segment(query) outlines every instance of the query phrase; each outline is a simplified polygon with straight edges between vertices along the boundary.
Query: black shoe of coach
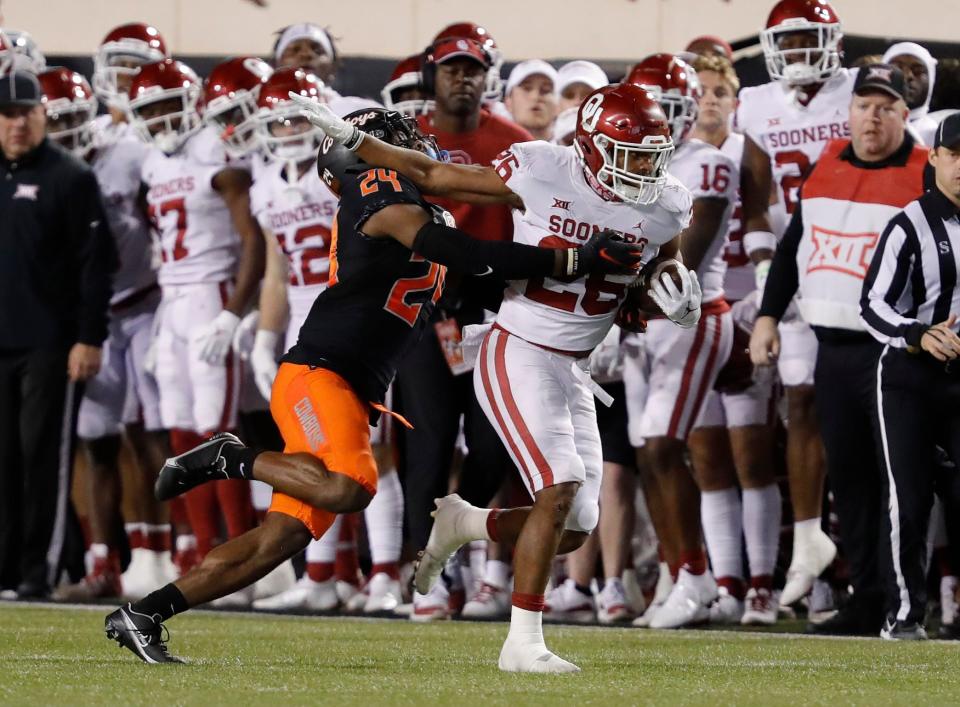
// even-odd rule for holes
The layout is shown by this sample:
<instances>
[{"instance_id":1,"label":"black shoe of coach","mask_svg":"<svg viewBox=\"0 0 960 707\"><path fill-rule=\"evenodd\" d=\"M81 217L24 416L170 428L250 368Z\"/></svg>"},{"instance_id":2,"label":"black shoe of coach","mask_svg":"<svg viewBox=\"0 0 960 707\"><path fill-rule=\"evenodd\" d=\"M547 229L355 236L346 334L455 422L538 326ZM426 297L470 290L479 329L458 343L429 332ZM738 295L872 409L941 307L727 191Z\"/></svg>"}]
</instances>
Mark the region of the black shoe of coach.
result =
<instances>
[{"instance_id":1,"label":"black shoe of coach","mask_svg":"<svg viewBox=\"0 0 960 707\"><path fill-rule=\"evenodd\" d=\"M24 581L19 584L16 590L17 600L44 600L50 598L50 588L46 583L29 581Z\"/></svg>"},{"instance_id":2,"label":"black shoe of coach","mask_svg":"<svg viewBox=\"0 0 960 707\"><path fill-rule=\"evenodd\" d=\"M843 607L831 618L818 624L809 623L805 632L811 635L850 636L867 636L876 637L879 633L884 621L883 611L872 608L868 608L855 602L850 602Z\"/></svg>"}]
</instances>

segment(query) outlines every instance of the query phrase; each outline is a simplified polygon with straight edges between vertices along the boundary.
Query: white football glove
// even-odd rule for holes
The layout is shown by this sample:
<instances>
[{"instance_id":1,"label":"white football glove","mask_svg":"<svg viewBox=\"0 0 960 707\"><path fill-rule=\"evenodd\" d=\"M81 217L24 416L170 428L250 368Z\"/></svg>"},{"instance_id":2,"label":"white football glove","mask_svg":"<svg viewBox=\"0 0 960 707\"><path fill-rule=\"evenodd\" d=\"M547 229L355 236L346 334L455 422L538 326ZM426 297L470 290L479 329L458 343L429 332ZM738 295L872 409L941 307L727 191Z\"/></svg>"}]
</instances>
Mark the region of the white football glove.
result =
<instances>
[{"instance_id":1,"label":"white football glove","mask_svg":"<svg viewBox=\"0 0 960 707\"><path fill-rule=\"evenodd\" d=\"M279 336L277 332L259 328L256 333L249 358L250 364L253 371L256 386L265 400L270 401L272 388L278 369L276 353Z\"/></svg>"},{"instance_id":2,"label":"white football glove","mask_svg":"<svg viewBox=\"0 0 960 707\"><path fill-rule=\"evenodd\" d=\"M322 131L333 140L351 150L355 150L362 141L364 134L355 126L345 121L334 113L328 106L316 100L308 98L291 91L288 95L299 108L300 115L308 119L310 123Z\"/></svg>"},{"instance_id":3,"label":"white football glove","mask_svg":"<svg viewBox=\"0 0 960 707\"><path fill-rule=\"evenodd\" d=\"M236 330L232 343L232 347L235 353L244 361L249 360L252 347L254 343L259 321L259 310L255 309L244 316Z\"/></svg>"},{"instance_id":4,"label":"white football glove","mask_svg":"<svg viewBox=\"0 0 960 707\"><path fill-rule=\"evenodd\" d=\"M699 321L701 313L702 291L696 273L681 266L678 270L681 280L681 287L679 291L668 271L662 273L659 278L653 281L647 294L670 320L683 328L691 328Z\"/></svg>"},{"instance_id":5,"label":"white football glove","mask_svg":"<svg viewBox=\"0 0 960 707\"><path fill-rule=\"evenodd\" d=\"M240 323L240 317L227 310L223 310L209 323L201 327L193 334L192 339L199 359L211 365L219 365L223 363L232 345L234 334Z\"/></svg>"}]
</instances>

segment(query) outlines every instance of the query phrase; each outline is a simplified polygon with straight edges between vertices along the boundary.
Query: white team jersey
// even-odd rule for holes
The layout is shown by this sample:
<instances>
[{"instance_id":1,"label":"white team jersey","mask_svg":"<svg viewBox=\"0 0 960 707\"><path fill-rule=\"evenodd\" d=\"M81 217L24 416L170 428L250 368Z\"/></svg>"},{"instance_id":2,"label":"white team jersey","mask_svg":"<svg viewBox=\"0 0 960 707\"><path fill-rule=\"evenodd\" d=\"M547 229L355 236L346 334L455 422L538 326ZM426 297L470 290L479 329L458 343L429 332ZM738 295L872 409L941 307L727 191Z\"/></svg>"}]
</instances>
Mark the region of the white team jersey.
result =
<instances>
[{"instance_id":1,"label":"white team jersey","mask_svg":"<svg viewBox=\"0 0 960 707\"><path fill-rule=\"evenodd\" d=\"M142 170L142 180L147 188L148 210L160 256L159 279L161 286L223 282L234 277L239 255L239 239L234 230L227 206L212 184L213 177L227 167L227 160L221 141L213 129L206 127L191 137L175 154L167 155L155 147L150 150Z\"/></svg>"},{"instance_id":2,"label":"white team jersey","mask_svg":"<svg viewBox=\"0 0 960 707\"><path fill-rule=\"evenodd\" d=\"M738 180L736 202L730 218L727 239L723 254L727 267L723 285L725 297L731 301L740 301L756 289L754 267L745 251L742 240L744 235L742 217L742 204ZM719 149L726 155L731 158L738 168L741 164L745 137L739 133L730 133Z\"/></svg>"},{"instance_id":3,"label":"white team jersey","mask_svg":"<svg viewBox=\"0 0 960 707\"><path fill-rule=\"evenodd\" d=\"M132 294L155 285L157 277L152 265L151 236L149 226L138 204L142 166L150 148L138 139L126 123L113 124L110 116L104 116L110 124L98 118L95 122L96 146L90 164L98 183L104 204L107 220L117 248L119 266L113 277L113 293L110 304L121 302Z\"/></svg>"},{"instance_id":4,"label":"white team jersey","mask_svg":"<svg viewBox=\"0 0 960 707\"><path fill-rule=\"evenodd\" d=\"M778 203L770 206L769 214L773 231L779 237L783 232L795 207L800 185L828 141L835 138L849 137L850 132L848 118L855 72L842 68L839 73L826 82L805 107L796 101L794 91L781 81L770 82L760 86L744 88L740 93L736 121L738 129L753 140L770 157L773 181L777 189Z\"/></svg>"},{"instance_id":5,"label":"white team jersey","mask_svg":"<svg viewBox=\"0 0 960 707\"><path fill-rule=\"evenodd\" d=\"M708 198L725 200L727 205L717 232L696 271L701 284L704 303L714 302L724 296L723 286L726 264L723 255L730 219L736 199L739 182L739 165L715 147L699 139L688 139L677 148L669 164L669 172L690 191L693 199Z\"/></svg>"},{"instance_id":6,"label":"white team jersey","mask_svg":"<svg viewBox=\"0 0 960 707\"><path fill-rule=\"evenodd\" d=\"M692 203L690 193L674 177L669 177L660 199L656 203L644 206L605 200L587 182L583 167L573 148L534 141L514 144L496 160L495 167L507 186L523 200L526 210L513 212L514 241L524 244L566 248L583 244L596 230L611 229L622 233L627 241L644 245L643 263L654 259L661 246L675 237L688 225ZM613 322L633 276L595 274L573 280L546 278L510 281L496 321L499 325L519 337L536 344L564 351L582 352L591 350L603 340Z\"/></svg>"},{"instance_id":7,"label":"white team jersey","mask_svg":"<svg viewBox=\"0 0 960 707\"><path fill-rule=\"evenodd\" d=\"M326 288L329 274L329 251L331 243L331 230L338 203L337 199L321 180L314 162L294 184L289 183L284 174L286 165L281 162L267 163L258 173L258 177L251 189L251 210L263 229L273 234L288 264L289 276L287 292L290 306L291 322L303 322L316 296Z\"/></svg>"}]
</instances>

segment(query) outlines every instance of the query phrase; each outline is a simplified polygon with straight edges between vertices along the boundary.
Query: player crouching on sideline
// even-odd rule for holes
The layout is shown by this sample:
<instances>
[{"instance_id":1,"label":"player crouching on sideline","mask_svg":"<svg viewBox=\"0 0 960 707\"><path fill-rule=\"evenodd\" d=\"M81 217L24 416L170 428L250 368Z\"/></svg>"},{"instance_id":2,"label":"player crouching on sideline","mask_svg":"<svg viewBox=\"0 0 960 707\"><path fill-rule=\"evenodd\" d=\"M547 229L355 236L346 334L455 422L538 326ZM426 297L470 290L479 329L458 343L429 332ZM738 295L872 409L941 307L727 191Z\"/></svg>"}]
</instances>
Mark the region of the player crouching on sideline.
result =
<instances>
[{"instance_id":1,"label":"player crouching on sideline","mask_svg":"<svg viewBox=\"0 0 960 707\"><path fill-rule=\"evenodd\" d=\"M226 478L263 481L274 487L273 504L262 525L212 550L195 569L137 602L127 604L105 617L106 635L148 663L180 662L167 653L161 622L176 614L248 586L327 531L337 514L361 511L369 504L377 489L377 471L370 448L369 419L385 409L380 402L406 349L421 333L442 290L447 265L478 274L492 271L506 278L633 272L640 260L642 248L617 241L611 231L597 233L583 246L558 250L475 240L447 225L447 213L427 203L409 180L390 170L369 168L333 139L323 141L317 170L341 200L335 227L329 287L317 297L295 347L285 356L272 391L271 410L287 445L284 453L254 451L229 434L220 435L167 462L155 487L159 498L170 498L210 481ZM397 145L413 148L434 159L439 152L434 141L420 133L414 122L379 108L352 113L344 120L329 114L347 134L340 139L355 148L367 132Z\"/></svg>"},{"instance_id":2,"label":"player crouching on sideline","mask_svg":"<svg viewBox=\"0 0 960 707\"><path fill-rule=\"evenodd\" d=\"M579 548L596 525L602 468L601 446L593 397L600 389L581 367L590 351L605 338L636 276L632 275L511 278L494 326L484 336L474 377L478 398L515 462L534 501L533 506L494 511L472 507L454 494L438 500L434 526L416 572L417 591L429 592L448 558L462 545L475 539L515 544L515 578L510 631L500 653L500 670L520 672L576 672L580 668L548 651L542 633L544 594L554 556ZM690 193L665 173L673 147L664 113L647 92L633 85L616 85L593 92L580 109L575 147L562 147L539 141L514 144L492 166L442 164L368 138L353 146L365 161L399 170L427 192L475 203L501 203L514 207L514 240L563 248L599 231L598 222L621 232L625 240L637 243L644 261L678 252L678 235L690 219ZM680 288L667 274L653 289L664 312L680 326L693 326L700 318L700 288L695 276L679 265ZM354 130L322 106L306 105L305 113L335 141L355 143ZM466 340L480 338L468 328Z\"/></svg>"}]
</instances>

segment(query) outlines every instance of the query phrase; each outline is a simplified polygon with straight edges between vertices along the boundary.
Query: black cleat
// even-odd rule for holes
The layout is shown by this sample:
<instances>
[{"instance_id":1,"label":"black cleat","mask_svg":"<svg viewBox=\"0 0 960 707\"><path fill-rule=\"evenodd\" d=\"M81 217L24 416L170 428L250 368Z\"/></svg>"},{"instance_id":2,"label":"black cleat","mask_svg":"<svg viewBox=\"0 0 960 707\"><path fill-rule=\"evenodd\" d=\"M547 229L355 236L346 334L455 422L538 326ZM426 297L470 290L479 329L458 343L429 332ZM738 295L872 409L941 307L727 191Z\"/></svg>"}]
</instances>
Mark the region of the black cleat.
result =
<instances>
[{"instance_id":1,"label":"black cleat","mask_svg":"<svg viewBox=\"0 0 960 707\"><path fill-rule=\"evenodd\" d=\"M855 603L851 602L844 606L832 617L822 622L808 624L805 632L810 635L847 636L877 636L882 624L883 619L879 612L869 611Z\"/></svg>"},{"instance_id":2,"label":"black cleat","mask_svg":"<svg viewBox=\"0 0 960 707\"><path fill-rule=\"evenodd\" d=\"M927 640L928 637L923 626L915 622L892 621L888 618L885 622L879 634L882 639L889 640Z\"/></svg>"},{"instance_id":3,"label":"black cleat","mask_svg":"<svg viewBox=\"0 0 960 707\"><path fill-rule=\"evenodd\" d=\"M169 654L166 647L165 627L152 616L133 611L130 603L128 603L107 616L105 620L105 633L108 638L117 642L119 646L127 648L143 661L149 664L168 663L184 663L181 659Z\"/></svg>"},{"instance_id":4,"label":"black cleat","mask_svg":"<svg viewBox=\"0 0 960 707\"><path fill-rule=\"evenodd\" d=\"M225 446L243 447L241 440L231 433L219 433L191 450L175 457L167 459L157 478L154 491L158 501L166 501L182 494L189 490L206 482L231 478L226 469L226 460L221 453ZM247 479L252 470L247 470ZM240 469L241 475L246 470Z\"/></svg>"}]
</instances>

